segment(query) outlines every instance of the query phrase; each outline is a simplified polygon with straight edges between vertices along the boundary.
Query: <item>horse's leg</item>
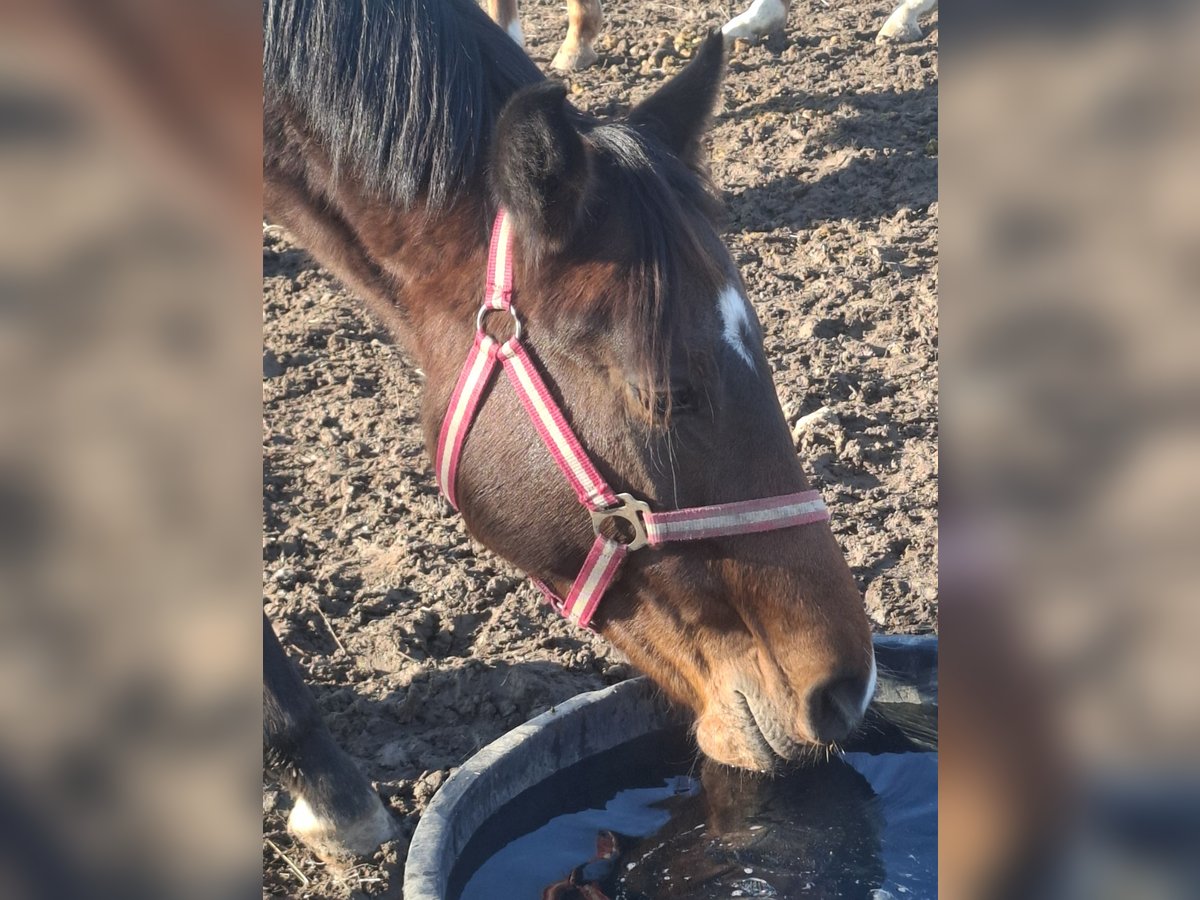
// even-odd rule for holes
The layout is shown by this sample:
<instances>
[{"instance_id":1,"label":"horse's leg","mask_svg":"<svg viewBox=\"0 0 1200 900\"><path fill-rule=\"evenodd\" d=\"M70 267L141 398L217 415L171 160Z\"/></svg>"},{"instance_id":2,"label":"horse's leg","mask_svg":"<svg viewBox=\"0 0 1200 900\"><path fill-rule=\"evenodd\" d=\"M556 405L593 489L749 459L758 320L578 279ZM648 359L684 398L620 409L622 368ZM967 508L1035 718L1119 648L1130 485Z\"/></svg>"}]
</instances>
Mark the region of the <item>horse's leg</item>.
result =
<instances>
[{"instance_id":1,"label":"horse's leg","mask_svg":"<svg viewBox=\"0 0 1200 900\"><path fill-rule=\"evenodd\" d=\"M600 0L567 0L569 25L567 35L551 64L553 68L559 71L570 71L583 69L595 62L598 57L592 44L603 26L603 16Z\"/></svg>"},{"instance_id":2,"label":"horse's leg","mask_svg":"<svg viewBox=\"0 0 1200 900\"><path fill-rule=\"evenodd\" d=\"M517 0L488 0L487 5L489 16L508 33L519 46L524 47L525 43L520 21Z\"/></svg>"},{"instance_id":3,"label":"horse's leg","mask_svg":"<svg viewBox=\"0 0 1200 900\"><path fill-rule=\"evenodd\" d=\"M322 858L331 860L373 853L378 846L393 836L392 820L382 802L360 770L332 738L309 691L294 664L287 657L264 615L263 624L264 729L264 763L292 795L294 804L287 828Z\"/></svg>"},{"instance_id":4,"label":"horse's leg","mask_svg":"<svg viewBox=\"0 0 1200 900\"><path fill-rule=\"evenodd\" d=\"M897 42L911 42L921 39L922 33L919 22L920 17L936 8L939 0L902 0L882 27L876 38L876 43Z\"/></svg>"},{"instance_id":5,"label":"horse's leg","mask_svg":"<svg viewBox=\"0 0 1200 900\"><path fill-rule=\"evenodd\" d=\"M737 39L752 41L758 40L777 30L782 30L785 25L790 5L790 0L754 0L750 7L740 14L726 23L722 28L722 32L727 42Z\"/></svg>"}]
</instances>

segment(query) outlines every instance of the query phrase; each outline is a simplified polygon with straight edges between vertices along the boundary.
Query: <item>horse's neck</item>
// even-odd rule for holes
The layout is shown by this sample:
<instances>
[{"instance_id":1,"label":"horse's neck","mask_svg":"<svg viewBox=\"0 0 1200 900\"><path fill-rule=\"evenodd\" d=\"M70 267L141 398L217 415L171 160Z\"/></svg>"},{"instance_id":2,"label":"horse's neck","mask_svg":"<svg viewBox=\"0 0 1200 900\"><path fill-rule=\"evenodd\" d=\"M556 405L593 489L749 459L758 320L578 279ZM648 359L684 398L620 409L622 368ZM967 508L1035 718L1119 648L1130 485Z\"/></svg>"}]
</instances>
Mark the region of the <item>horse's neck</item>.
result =
<instances>
[{"instance_id":1,"label":"horse's neck","mask_svg":"<svg viewBox=\"0 0 1200 900\"><path fill-rule=\"evenodd\" d=\"M460 335L469 341L485 275L488 208L481 179L446 208L433 213L419 207L408 211L366 196L349 178L334 179L322 167L319 155L306 148L268 146L264 155L264 208L271 219L289 230L312 255L356 293L409 350L417 364L428 371L444 366L444 347L461 345Z\"/></svg>"},{"instance_id":2,"label":"horse's neck","mask_svg":"<svg viewBox=\"0 0 1200 900\"><path fill-rule=\"evenodd\" d=\"M433 212L426 209L399 210L386 204L370 203L343 207L361 255L369 267L370 290L362 292L363 299L408 346L418 364L427 370L438 363L437 358L448 339L460 332L469 337L485 281L489 211L479 191L465 194L447 208Z\"/></svg>"}]
</instances>

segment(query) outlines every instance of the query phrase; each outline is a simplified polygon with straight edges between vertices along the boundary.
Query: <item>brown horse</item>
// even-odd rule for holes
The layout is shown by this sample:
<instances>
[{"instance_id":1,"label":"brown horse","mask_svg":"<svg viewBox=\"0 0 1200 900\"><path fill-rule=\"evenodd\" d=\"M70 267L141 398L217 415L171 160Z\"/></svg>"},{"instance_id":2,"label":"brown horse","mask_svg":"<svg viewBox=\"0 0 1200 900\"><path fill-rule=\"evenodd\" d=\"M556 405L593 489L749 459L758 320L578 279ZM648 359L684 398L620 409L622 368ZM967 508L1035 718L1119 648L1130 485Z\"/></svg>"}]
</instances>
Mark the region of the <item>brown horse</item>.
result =
<instances>
[{"instance_id":1,"label":"brown horse","mask_svg":"<svg viewBox=\"0 0 1200 900\"><path fill-rule=\"evenodd\" d=\"M603 27L603 14L600 0L567 0L568 18L568 32L551 64L554 69L564 72L586 68L597 60L598 56L593 46ZM753 0L745 10L721 26L726 40L756 41L784 29L792 0ZM918 18L937 7L937 0L901 0L876 36L877 43L917 41L922 37ZM518 11L518 0L487 0L488 13L519 45L524 46L524 38Z\"/></svg>"},{"instance_id":2,"label":"brown horse","mask_svg":"<svg viewBox=\"0 0 1200 900\"><path fill-rule=\"evenodd\" d=\"M270 218L288 228L383 319L426 374L422 425L431 457L456 379L475 338L476 313L483 295L490 226L500 205L511 216L515 294L527 345L574 433L607 483L645 499L654 511L756 499L808 489L774 389L757 319L717 228L700 145L721 83L724 49L719 33L709 38L686 69L617 122L601 123L573 109L518 47L470 1L341 3L336 0L265 0L264 202ZM699 747L717 761L762 772L845 738L857 725L874 691L874 656L861 596L828 524L676 543L633 551L593 618L593 626L676 699L696 711ZM527 418L515 390L502 379L494 382L473 423L458 466L457 501L471 534L487 547L564 596L596 537L591 523ZM283 751L271 754L304 800L306 836L346 831L333 800L305 796L329 787L312 769L334 764L325 735L316 762L300 763ZM311 715L292 716L268 679L268 746L303 747L306 731L320 727ZM342 819L378 821L378 809L363 803Z\"/></svg>"},{"instance_id":3,"label":"brown horse","mask_svg":"<svg viewBox=\"0 0 1200 900\"><path fill-rule=\"evenodd\" d=\"M593 45L603 26L603 14L600 0L567 0L568 20L568 31L551 64L554 69L563 72L584 69L596 61L598 57ZM521 26L517 0L486 0L489 14L520 46L524 46L523 30Z\"/></svg>"}]
</instances>

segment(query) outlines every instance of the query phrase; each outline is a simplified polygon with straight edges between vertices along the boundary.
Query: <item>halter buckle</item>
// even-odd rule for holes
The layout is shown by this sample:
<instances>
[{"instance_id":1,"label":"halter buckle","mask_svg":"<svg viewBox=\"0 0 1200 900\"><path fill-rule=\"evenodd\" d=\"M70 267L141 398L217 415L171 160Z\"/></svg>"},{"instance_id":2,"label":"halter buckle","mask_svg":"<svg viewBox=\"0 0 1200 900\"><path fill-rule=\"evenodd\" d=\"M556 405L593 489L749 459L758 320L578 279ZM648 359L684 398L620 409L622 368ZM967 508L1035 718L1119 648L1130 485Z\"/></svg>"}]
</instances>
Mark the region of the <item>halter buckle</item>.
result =
<instances>
[{"instance_id":1,"label":"halter buckle","mask_svg":"<svg viewBox=\"0 0 1200 900\"><path fill-rule=\"evenodd\" d=\"M514 330L512 339L520 342L523 332L521 320L512 306L508 306L503 308L498 308L485 304L478 311L476 324L478 332L487 334L484 330L484 322L487 315L492 312L508 312L512 320Z\"/></svg>"},{"instance_id":2,"label":"halter buckle","mask_svg":"<svg viewBox=\"0 0 1200 900\"><path fill-rule=\"evenodd\" d=\"M625 492L616 495L620 505L597 510L589 510L595 534L600 537L603 524L611 519L617 519L628 523L633 532L632 540L623 540L624 536L619 531L616 537L609 535L603 535L622 544L631 552L649 545L645 523L642 517L650 512L649 504Z\"/></svg>"}]
</instances>

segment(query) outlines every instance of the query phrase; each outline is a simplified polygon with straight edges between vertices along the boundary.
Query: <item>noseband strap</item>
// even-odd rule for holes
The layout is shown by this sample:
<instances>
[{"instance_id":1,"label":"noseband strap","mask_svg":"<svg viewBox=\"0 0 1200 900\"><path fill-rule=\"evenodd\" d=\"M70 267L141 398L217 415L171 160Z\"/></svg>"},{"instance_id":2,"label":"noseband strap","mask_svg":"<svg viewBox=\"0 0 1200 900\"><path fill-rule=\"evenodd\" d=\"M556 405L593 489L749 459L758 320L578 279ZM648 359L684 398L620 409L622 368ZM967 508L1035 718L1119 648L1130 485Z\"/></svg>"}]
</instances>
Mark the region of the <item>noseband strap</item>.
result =
<instances>
[{"instance_id":1,"label":"noseband strap","mask_svg":"<svg viewBox=\"0 0 1200 900\"><path fill-rule=\"evenodd\" d=\"M559 598L544 582L532 579L561 615L586 628L628 554L647 546L658 546L671 541L696 540L788 528L828 520L829 512L816 490L774 497L661 512L651 511L647 503L628 494L616 494L602 477L570 427L522 342L522 324L512 304L513 263L510 216L501 208L492 231L484 302L478 314L475 340L451 396L439 435L435 469L440 487L457 510L456 478L461 452L485 390L498 366L503 368L552 458L592 517L595 540L565 599ZM485 322L491 312L505 312L513 319L514 333L501 343L486 333Z\"/></svg>"}]
</instances>

